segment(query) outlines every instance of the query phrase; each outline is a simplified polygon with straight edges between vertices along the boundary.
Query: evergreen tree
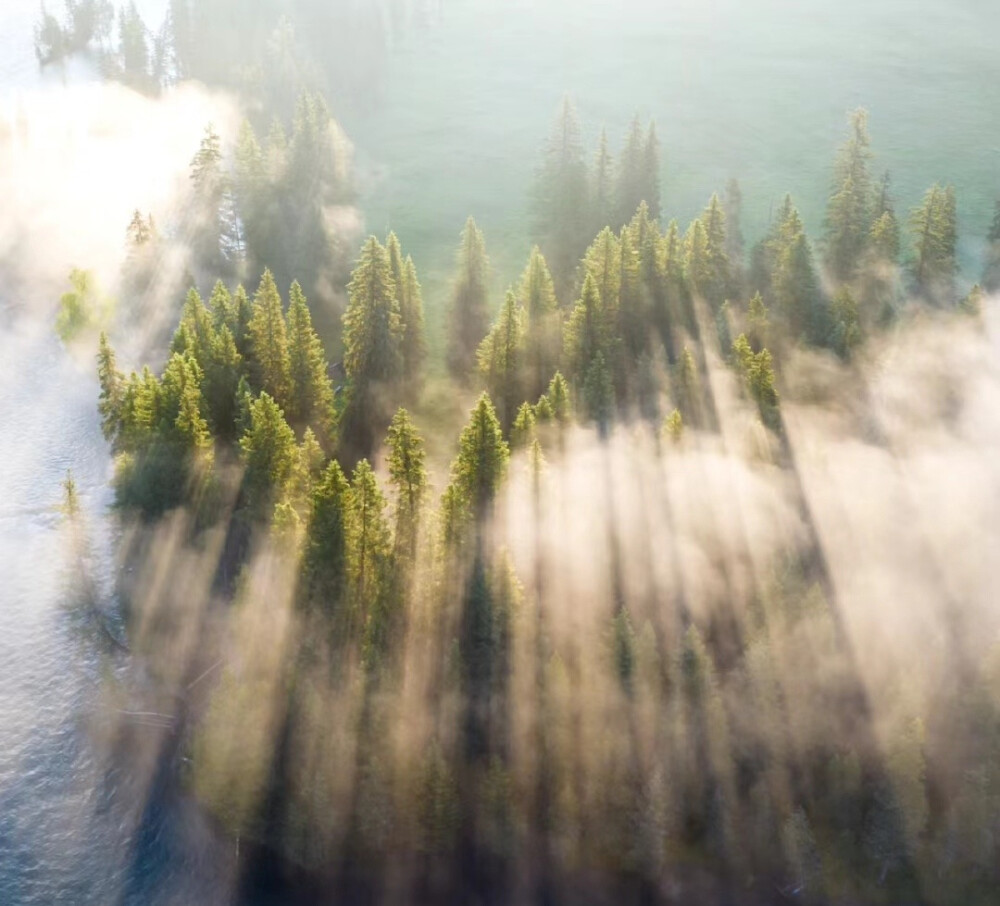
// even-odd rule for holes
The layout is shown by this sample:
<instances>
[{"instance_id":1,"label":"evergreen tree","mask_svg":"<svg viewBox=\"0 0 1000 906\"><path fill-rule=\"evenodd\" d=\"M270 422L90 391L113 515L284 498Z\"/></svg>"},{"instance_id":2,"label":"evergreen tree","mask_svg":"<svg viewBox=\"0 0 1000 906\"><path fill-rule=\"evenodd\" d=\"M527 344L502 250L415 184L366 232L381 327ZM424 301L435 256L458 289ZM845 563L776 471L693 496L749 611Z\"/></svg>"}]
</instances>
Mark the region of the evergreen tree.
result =
<instances>
[{"instance_id":1,"label":"evergreen tree","mask_svg":"<svg viewBox=\"0 0 1000 906\"><path fill-rule=\"evenodd\" d=\"M742 189L737 179L733 178L728 181L723 201L723 209L726 227L726 252L734 280L738 283L742 282L744 266L745 242L742 230L743 198Z\"/></svg>"},{"instance_id":2,"label":"evergreen tree","mask_svg":"<svg viewBox=\"0 0 1000 906\"><path fill-rule=\"evenodd\" d=\"M585 253L582 263L582 272L584 277L591 276L598 291L602 305L611 312L618 309L621 286L621 269L622 253L620 240L609 227L604 227Z\"/></svg>"},{"instance_id":3,"label":"evergreen tree","mask_svg":"<svg viewBox=\"0 0 1000 906\"><path fill-rule=\"evenodd\" d=\"M251 402L249 414L250 425L239 442L246 470L244 478L244 485L248 502L260 515L272 512L274 503L280 500L294 472L297 462L297 450L294 433L286 421L278 404L266 391Z\"/></svg>"},{"instance_id":4,"label":"evergreen tree","mask_svg":"<svg viewBox=\"0 0 1000 906\"><path fill-rule=\"evenodd\" d=\"M386 503L368 460L362 459L355 468L347 498L347 574L353 623L363 627L370 617L380 594L384 592L391 549L389 529L384 514Z\"/></svg>"},{"instance_id":5,"label":"evergreen tree","mask_svg":"<svg viewBox=\"0 0 1000 906\"><path fill-rule=\"evenodd\" d=\"M424 334L424 319L421 289L417 279L415 266L411 257L404 259L396 233L390 232L386 244L386 250L395 287L400 320L401 336L400 342L401 358L401 374L403 385L411 389L418 385L426 352Z\"/></svg>"},{"instance_id":6,"label":"evergreen tree","mask_svg":"<svg viewBox=\"0 0 1000 906\"><path fill-rule=\"evenodd\" d=\"M326 467L312 494L303 565L306 593L311 602L330 615L337 613L346 569L346 527L349 485L337 460L332 460Z\"/></svg>"},{"instance_id":7,"label":"evergreen tree","mask_svg":"<svg viewBox=\"0 0 1000 906\"><path fill-rule=\"evenodd\" d=\"M855 348L860 344L862 337L857 304L852 293L848 287L842 287L834 297L831 308L831 313L833 324L833 348L843 359L850 359Z\"/></svg>"},{"instance_id":8,"label":"evergreen tree","mask_svg":"<svg viewBox=\"0 0 1000 906\"><path fill-rule=\"evenodd\" d=\"M489 327L488 319L487 286L488 264L483 236L471 216L466 222L458 255L458 269L452 300L448 354L448 362L453 376L463 381L468 379L475 361L475 354L479 344Z\"/></svg>"},{"instance_id":9,"label":"evergreen tree","mask_svg":"<svg viewBox=\"0 0 1000 906\"><path fill-rule=\"evenodd\" d=\"M400 342L402 330L398 308L396 291L386 250L373 235L366 241L348 286L349 302L344 317L344 367L351 384L348 408L344 416L342 437L354 445L355 452L363 456L372 449L377 433L381 432L389 419L388 397L395 388L401 369Z\"/></svg>"},{"instance_id":10,"label":"evergreen tree","mask_svg":"<svg viewBox=\"0 0 1000 906\"><path fill-rule=\"evenodd\" d=\"M521 372L524 355L523 344L523 310L518 304L514 293L508 289L504 304L495 323L480 345L478 352L479 369L485 380L489 394L496 402L499 418L504 430L509 430L519 401L523 400Z\"/></svg>"},{"instance_id":11,"label":"evergreen tree","mask_svg":"<svg viewBox=\"0 0 1000 906\"><path fill-rule=\"evenodd\" d=\"M492 402L487 393L482 393L470 414L470 420L461 433L457 457L452 464L450 485L453 489L453 503L457 510L476 518L481 517L489 507L504 477L509 457L509 447L503 437L503 433Z\"/></svg>"},{"instance_id":12,"label":"evergreen tree","mask_svg":"<svg viewBox=\"0 0 1000 906\"><path fill-rule=\"evenodd\" d=\"M511 430L510 445L513 449L522 448L528 445L534 437L536 421L535 409L530 403L524 402L519 408Z\"/></svg>"},{"instance_id":13,"label":"evergreen tree","mask_svg":"<svg viewBox=\"0 0 1000 906\"><path fill-rule=\"evenodd\" d=\"M640 203L644 202L647 206L651 220L655 223L659 223L661 215L660 156L660 144L656 134L655 123L651 121L648 126L644 145L641 172L642 195Z\"/></svg>"},{"instance_id":14,"label":"evergreen tree","mask_svg":"<svg viewBox=\"0 0 1000 906\"><path fill-rule=\"evenodd\" d=\"M705 266L709 281L700 287L707 299L716 307L720 306L725 299L731 285L730 263L727 251L727 239L726 218L720 200L714 193L709 204L702 216L705 232L705 251L706 257Z\"/></svg>"},{"instance_id":15,"label":"evergreen tree","mask_svg":"<svg viewBox=\"0 0 1000 906\"><path fill-rule=\"evenodd\" d=\"M921 205L912 211L910 224L914 239L914 258L912 264L912 271L917 291L930 300L939 304L954 301L954 281L956 270L956 204L954 187L945 188L935 185L927 192Z\"/></svg>"},{"instance_id":16,"label":"evergreen tree","mask_svg":"<svg viewBox=\"0 0 1000 906\"><path fill-rule=\"evenodd\" d=\"M252 384L269 395L283 410L288 410L291 399L291 378L286 325L282 310L282 301L270 269L265 271L253 301L252 314L247 328L250 351L249 360Z\"/></svg>"},{"instance_id":17,"label":"evergreen tree","mask_svg":"<svg viewBox=\"0 0 1000 906\"><path fill-rule=\"evenodd\" d=\"M599 427L602 433L606 432L613 413L614 401L614 385L611 371L607 364L604 354L599 351L591 360L583 380L583 396L587 414Z\"/></svg>"},{"instance_id":18,"label":"evergreen tree","mask_svg":"<svg viewBox=\"0 0 1000 906\"><path fill-rule=\"evenodd\" d=\"M404 279L401 303L401 318L404 329L402 349L403 362L402 366L403 376L407 386L412 389L419 386L427 353L424 326L424 313L422 293L413 259L408 255L404 264Z\"/></svg>"},{"instance_id":19,"label":"evergreen tree","mask_svg":"<svg viewBox=\"0 0 1000 906\"><path fill-rule=\"evenodd\" d=\"M997 201L991 226L987 236L987 247L982 282L982 288L988 293L993 293L1000 290L1000 201Z\"/></svg>"},{"instance_id":20,"label":"evergreen tree","mask_svg":"<svg viewBox=\"0 0 1000 906\"><path fill-rule=\"evenodd\" d=\"M304 294L298 282L294 282L291 287L287 319L291 393L289 420L292 425L300 427L309 426L328 444L331 435L333 414L333 392L327 369L327 363L320 340L312 326L311 318Z\"/></svg>"},{"instance_id":21,"label":"evergreen tree","mask_svg":"<svg viewBox=\"0 0 1000 906\"><path fill-rule=\"evenodd\" d=\"M390 480L395 492L395 504L396 520L395 541L396 551L402 553L412 561L416 554L421 509L427 486L424 442L405 409L399 409L393 418L388 431L388 465Z\"/></svg>"},{"instance_id":22,"label":"evergreen tree","mask_svg":"<svg viewBox=\"0 0 1000 906\"><path fill-rule=\"evenodd\" d=\"M237 435L238 388L244 376L243 363L228 325L224 324L215 332L205 368L204 393L206 406L210 421L216 435L225 440L233 440Z\"/></svg>"},{"instance_id":23,"label":"evergreen tree","mask_svg":"<svg viewBox=\"0 0 1000 906\"><path fill-rule=\"evenodd\" d=\"M571 406L569 392L569 388L563 375L557 371L554 375L549 384L546 395L553 417L557 422L564 423L569 421L571 413Z\"/></svg>"},{"instance_id":24,"label":"evergreen tree","mask_svg":"<svg viewBox=\"0 0 1000 906\"><path fill-rule=\"evenodd\" d=\"M587 175L576 112L569 98L565 98L555 122L545 150L543 163L536 182L534 204L535 211L534 236L551 267L558 290L562 294L567 288L576 264L586 245L588 228L590 224Z\"/></svg>"},{"instance_id":25,"label":"evergreen tree","mask_svg":"<svg viewBox=\"0 0 1000 906\"><path fill-rule=\"evenodd\" d=\"M853 278L863 258L871 232L873 203L869 164L871 157L866 110L860 109L850 115L851 136L839 152L834 167L834 192L827 205L825 253L827 268L836 281L844 282Z\"/></svg>"},{"instance_id":26,"label":"evergreen tree","mask_svg":"<svg viewBox=\"0 0 1000 906\"><path fill-rule=\"evenodd\" d=\"M122 425L125 390L125 377L117 368L115 355L106 334L103 330L99 337L98 364L98 375L100 390L98 409L100 413L102 430L104 436L113 446L116 442Z\"/></svg>"},{"instance_id":27,"label":"evergreen tree","mask_svg":"<svg viewBox=\"0 0 1000 906\"><path fill-rule=\"evenodd\" d=\"M608 345L609 332L606 313L595 280L588 272L585 277L581 295L572 312L566 326L564 346L567 363L571 377L582 384L595 357L604 352Z\"/></svg>"},{"instance_id":28,"label":"evergreen tree","mask_svg":"<svg viewBox=\"0 0 1000 906\"><path fill-rule=\"evenodd\" d=\"M703 219L697 219L691 224L685 237L685 279L692 292L707 297L715 290L714 273L709 253L708 238Z\"/></svg>"},{"instance_id":29,"label":"evergreen tree","mask_svg":"<svg viewBox=\"0 0 1000 906\"><path fill-rule=\"evenodd\" d=\"M592 190L591 191L593 214L592 230L594 234L611 225L616 214L615 205L614 162L609 148L606 131L602 129L594 165Z\"/></svg>"},{"instance_id":30,"label":"evergreen tree","mask_svg":"<svg viewBox=\"0 0 1000 906\"><path fill-rule=\"evenodd\" d=\"M558 360L560 343L558 307L553 281L544 258L536 245L532 250L520 283L519 300L525 315L524 331L525 335L525 393L530 398L536 398L544 389L546 380Z\"/></svg>"},{"instance_id":31,"label":"evergreen tree","mask_svg":"<svg viewBox=\"0 0 1000 906\"><path fill-rule=\"evenodd\" d=\"M772 241L770 247L774 256L774 269L771 280L775 305L792 335L801 336L809 330L815 330L820 301L819 284L815 271L810 246L797 211L793 207L785 218L776 237Z\"/></svg>"}]
</instances>

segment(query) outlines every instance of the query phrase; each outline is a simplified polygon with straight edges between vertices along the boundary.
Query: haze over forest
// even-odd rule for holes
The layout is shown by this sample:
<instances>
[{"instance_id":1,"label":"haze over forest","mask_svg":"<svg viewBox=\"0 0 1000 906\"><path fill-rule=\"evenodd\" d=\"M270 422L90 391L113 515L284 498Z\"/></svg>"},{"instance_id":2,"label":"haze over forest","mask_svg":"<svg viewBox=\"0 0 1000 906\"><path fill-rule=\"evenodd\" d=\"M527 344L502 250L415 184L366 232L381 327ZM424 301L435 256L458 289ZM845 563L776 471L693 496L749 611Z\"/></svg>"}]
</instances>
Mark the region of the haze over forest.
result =
<instances>
[{"instance_id":1,"label":"haze over forest","mask_svg":"<svg viewBox=\"0 0 1000 906\"><path fill-rule=\"evenodd\" d=\"M9 587L0 615L0 901L7 903L414 903L995 904L1000 886L1000 615L992 570L1000 552L1000 119L992 41L1000 15L983 3L879 2L519 0L142 0L19 0L0 14L0 414L0 559Z\"/></svg>"}]
</instances>

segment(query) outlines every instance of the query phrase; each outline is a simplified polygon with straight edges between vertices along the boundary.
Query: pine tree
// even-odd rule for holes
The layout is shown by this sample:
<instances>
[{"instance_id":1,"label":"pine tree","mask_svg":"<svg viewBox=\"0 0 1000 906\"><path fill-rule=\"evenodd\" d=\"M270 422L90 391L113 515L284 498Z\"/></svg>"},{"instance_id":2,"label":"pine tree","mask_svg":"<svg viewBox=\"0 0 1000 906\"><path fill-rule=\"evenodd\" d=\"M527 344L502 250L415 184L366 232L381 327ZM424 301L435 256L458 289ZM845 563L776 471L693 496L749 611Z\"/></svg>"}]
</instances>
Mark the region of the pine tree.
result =
<instances>
[{"instance_id":1,"label":"pine tree","mask_svg":"<svg viewBox=\"0 0 1000 906\"><path fill-rule=\"evenodd\" d=\"M348 286L349 302L344 317L344 367L351 384L348 406L344 416L342 438L354 444L356 454L365 455L372 449L376 437L389 421L388 395L395 389L401 369L400 342L402 333L395 286L386 250L373 235L366 241Z\"/></svg>"},{"instance_id":2,"label":"pine tree","mask_svg":"<svg viewBox=\"0 0 1000 906\"><path fill-rule=\"evenodd\" d=\"M560 343L558 307L552 278L540 249L536 245L532 250L520 283L519 300L525 315L524 331L525 335L525 395L534 399L544 390L545 382L558 360Z\"/></svg>"},{"instance_id":3,"label":"pine tree","mask_svg":"<svg viewBox=\"0 0 1000 906\"><path fill-rule=\"evenodd\" d=\"M771 280L775 305L793 336L801 336L814 327L820 302L819 283L815 271L809 242L797 212L793 207L786 217L771 247L775 256L774 272Z\"/></svg>"},{"instance_id":4,"label":"pine tree","mask_svg":"<svg viewBox=\"0 0 1000 906\"><path fill-rule=\"evenodd\" d=\"M565 98L558 114L545 150L544 160L536 181L534 203L534 236L552 270L558 291L561 295L567 290L576 264L586 245L588 229L590 225L587 171L580 139L580 128L575 109L569 99Z\"/></svg>"},{"instance_id":5,"label":"pine tree","mask_svg":"<svg viewBox=\"0 0 1000 906\"><path fill-rule=\"evenodd\" d=\"M327 369L327 363L320 339L313 328L310 314L305 297L298 282L292 282L287 320L291 392L289 423L299 427L309 426L328 444L331 435L333 414L333 392Z\"/></svg>"},{"instance_id":6,"label":"pine tree","mask_svg":"<svg viewBox=\"0 0 1000 906\"><path fill-rule=\"evenodd\" d=\"M595 357L606 349L608 344L608 327L606 313L595 281L591 274L587 272L580 297L574 308L566 325L564 345L567 363L571 377L582 384Z\"/></svg>"},{"instance_id":7,"label":"pine tree","mask_svg":"<svg viewBox=\"0 0 1000 906\"><path fill-rule=\"evenodd\" d=\"M487 394L482 393L470 414L470 420L461 433L459 440L459 450L451 468L451 485L453 489L454 503L459 510L477 518L485 514L502 482L509 458L509 447L503 437L503 433L492 402Z\"/></svg>"},{"instance_id":8,"label":"pine tree","mask_svg":"<svg viewBox=\"0 0 1000 906\"><path fill-rule=\"evenodd\" d=\"M727 232L726 217L717 194L713 194L709 204L702 215L705 231L706 266L708 275L708 283L700 288L707 299L716 307L720 306L725 299L731 285L730 263L727 251Z\"/></svg>"},{"instance_id":9,"label":"pine tree","mask_svg":"<svg viewBox=\"0 0 1000 906\"><path fill-rule=\"evenodd\" d=\"M584 254L582 268L584 279L588 274L594 280L602 305L611 312L618 309L621 286L621 264L622 254L620 240L609 227L604 227Z\"/></svg>"},{"instance_id":10,"label":"pine tree","mask_svg":"<svg viewBox=\"0 0 1000 906\"><path fill-rule=\"evenodd\" d=\"M419 383L426 351L424 335L424 318L422 297L415 266L411 257L404 259L396 233L390 232L385 244L397 297L401 331L401 373L403 385L412 391Z\"/></svg>"},{"instance_id":11,"label":"pine tree","mask_svg":"<svg viewBox=\"0 0 1000 906\"><path fill-rule=\"evenodd\" d=\"M100 394L98 408L101 418L102 431L106 440L115 445L121 430L123 415L125 388L125 377L117 368L115 355L106 334L103 330L99 337L98 364L98 376L100 387Z\"/></svg>"},{"instance_id":12,"label":"pine tree","mask_svg":"<svg viewBox=\"0 0 1000 906\"><path fill-rule=\"evenodd\" d=\"M827 267L835 280L842 282L852 279L865 253L872 226L873 199L869 163L871 159L870 142L867 126L867 111L860 109L850 115L851 136L839 152L834 167L834 192L829 201L827 210L825 251Z\"/></svg>"},{"instance_id":13,"label":"pine tree","mask_svg":"<svg viewBox=\"0 0 1000 906\"><path fill-rule=\"evenodd\" d=\"M395 507L396 519L395 542L396 550L406 556L412 562L416 554L422 504L427 488L424 441L415 427L407 411L401 408L395 413L388 432L388 465L390 480L395 492Z\"/></svg>"},{"instance_id":14,"label":"pine tree","mask_svg":"<svg viewBox=\"0 0 1000 906\"><path fill-rule=\"evenodd\" d=\"M953 301L956 266L956 205L954 187L945 188L935 185L927 192L923 201L911 214L911 229L914 236L914 255L912 270L917 290L930 300L939 304Z\"/></svg>"},{"instance_id":15,"label":"pine tree","mask_svg":"<svg viewBox=\"0 0 1000 906\"><path fill-rule=\"evenodd\" d=\"M569 388L563 375L557 371L554 375L549 384L546 395L553 417L557 422L564 423L569 421L571 414L571 408L569 392Z\"/></svg>"},{"instance_id":16,"label":"pine tree","mask_svg":"<svg viewBox=\"0 0 1000 906\"><path fill-rule=\"evenodd\" d=\"M766 345L769 339L769 321L768 310L761 295L758 291L751 299L748 308L748 337L755 348L759 349Z\"/></svg>"},{"instance_id":17,"label":"pine tree","mask_svg":"<svg viewBox=\"0 0 1000 906\"><path fill-rule=\"evenodd\" d=\"M267 393L284 411L288 411L291 398L291 380L286 325L282 310L282 301L270 269L265 271L254 299L252 314L247 329L249 338L251 379L254 386Z\"/></svg>"},{"instance_id":18,"label":"pine tree","mask_svg":"<svg viewBox=\"0 0 1000 906\"><path fill-rule=\"evenodd\" d=\"M523 328L524 314L513 292L508 289L503 306L495 323L480 345L477 356L480 372L485 380L490 397L495 400L500 421L505 431L511 426L519 400L523 400L521 373L524 355Z\"/></svg>"},{"instance_id":19,"label":"pine tree","mask_svg":"<svg viewBox=\"0 0 1000 906\"><path fill-rule=\"evenodd\" d=\"M370 464L363 458L355 468L347 498L347 574L353 622L360 626L365 625L380 594L384 590L391 547L389 530L384 514L386 503Z\"/></svg>"},{"instance_id":20,"label":"pine tree","mask_svg":"<svg viewBox=\"0 0 1000 906\"><path fill-rule=\"evenodd\" d=\"M244 481L248 501L261 515L273 511L273 504L281 498L294 472L297 462L297 450L294 433L286 421L278 404L268 393L263 392L251 403L249 412L250 426L239 442L246 469Z\"/></svg>"},{"instance_id":21,"label":"pine tree","mask_svg":"<svg viewBox=\"0 0 1000 906\"><path fill-rule=\"evenodd\" d=\"M708 237L703 220L698 218L690 226L685 238L685 277L688 285L693 293L700 294L706 297L714 291L714 272L709 254Z\"/></svg>"},{"instance_id":22,"label":"pine tree","mask_svg":"<svg viewBox=\"0 0 1000 906\"><path fill-rule=\"evenodd\" d=\"M337 460L332 460L326 467L312 494L305 548L303 568L307 597L330 616L337 612L346 570L346 527L349 485Z\"/></svg>"},{"instance_id":23,"label":"pine tree","mask_svg":"<svg viewBox=\"0 0 1000 906\"><path fill-rule=\"evenodd\" d=\"M487 292L488 263L483 236L471 216L466 222L458 255L458 269L453 294L450 322L448 361L452 375L460 380L468 380L475 361L475 354L479 344L489 327Z\"/></svg>"},{"instance_id":24,"label":"pine tree","mask_svg":"<svg viewBox=\"0 0 1000 906\"><path fill-rule=\"evenodd\" d=\"M606 227L610 226L615 216L614 177L614 164L613 157L609 149L606 131L602 129L597 153L595 158L591 193L593 213L592 232L596 234Z\"/></svg>"},{"instance_id":25,"label":"pine tree","mask_svg":"<svg viewBox=\"0 0 1000 906\"><path fill-rule=\"evenodd\" d=\"M726 226L726 252L734 278L738 283L742 282L744 266L745 242L742 228L743 196L741 187L737 179L733 178L728 181L723 201L723 208Z\"/></svg>"},{"instance_id":26,"label":"pine tree","mask_svg":"<svg viewBox=\"0 0 1000 906\"><path fill-rule=\"evenodd\" d=\"M850 359L854 350L861 341L862 337L857 304L852 293L848 287L842 287L834 297L831 308L831 314L833 322L833 348L844 359Z\"/></svg>"},{"instance_id":27,"label":"pine tree","mask_svg":"<svg viewBox=\"0 0 1000 906\"><path fill-rule=\"evenodd\" d=\"M988 293L994 293L1000 290L1000 200L995 206L993 219L987 237L987 249L982 281L982 288Z\"/></svg>"},{"instance_id":28,"label":"pine tree","mask_svg":"<svg viewBox=\"0 0 1000 906\"><path fill-rule=\"evenodd\" d=\"M204 394L208 414L215 434L226 440L233 440L237 434L236 422L238 401L237 391L244 374L243 363L228 325L224 323L215 334L205 367Z\"/></svg>"},{"instance_id":29,"label":"pine tree","mask_svg":"<svg viewBox=\"0 0 1000 906\"><path fill-rule=\"evenodd\" d=\"M645 200L646 190L644 183L644 175L646 171L646 149L640 120L637 113L632 120L620 158L618 169L616 217L615 228L619 228L628 223L641 202Z\"/></svg>"},{"instance_id":30,"label":"pine tree","mask_svg":"<svg viewBox=\"0 0 1000 906\"><path fill-rule=\"evenodd\" d=\"M651 121L648 126L644 145L641 172L641 201L647 205L650 217L653 222L658 224L661 216L660 156L660 145L656 132L655 122Z\"/></svg>"},{"instance_id":31,"label":"pine tree","mask_svg":"<svg viewBox=\"0 0 1000 906\"><path fill-rule=\"evenodd\" d=\"M536 418L534 407L529 402L523 402L519 408L513 423L510 436L510 445L512 449L522 448L530 444L534 437Z\"/></svg>"},{"instance_id":32,"label":"pine tree","mask_svg":"<svg viewBox=\"0 0 1000 906\"><path fill-rule=\"evenodd\" d=\"M602 433L606 432L613 414L614 400L614 385L611 371L602 352L598 352L591 360L583 381L583 395L587 414L598 426Z\"/></svg>"}]
</instances>

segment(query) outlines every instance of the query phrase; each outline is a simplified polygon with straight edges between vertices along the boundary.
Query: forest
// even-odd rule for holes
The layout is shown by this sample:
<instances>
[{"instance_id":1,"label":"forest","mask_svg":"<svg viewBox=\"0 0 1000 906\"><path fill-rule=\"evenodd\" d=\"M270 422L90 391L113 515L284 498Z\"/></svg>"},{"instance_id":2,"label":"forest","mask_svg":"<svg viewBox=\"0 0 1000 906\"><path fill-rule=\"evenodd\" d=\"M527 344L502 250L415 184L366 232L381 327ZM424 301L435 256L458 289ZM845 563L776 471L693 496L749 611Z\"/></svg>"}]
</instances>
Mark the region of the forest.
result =
<instances>
[{"instance_id":1,"label":"forest","mask_svg":"<svg viewBox=\"0 0 1000 906\"><path fill-rule=\"evenodd\" d=\"M319 13L302 3L269 34L269 3L211 55L192 37L233 4L175 1L155 37L131 7L117 16L105 0L70 0L64 21L45 11L35 34L40 62L97 46L103 74L152 95L191 77L238 93L244 121L228 140L210 123L191 158L184 216L165 224L139 209L122 229L126 249L113 308L86 269L73 271L55 323L62 340L96 350L101 428L110 448L128 647L179 709L152 744L123 725L114 746L144 752L156 781L193 798L242 853L235 889L281 884L312 902L934 903L993 904L1000 885L1000 627L979 615L958 529L946 548L926 539L919 455L944 448L928 424L956 425L983 400L961 363L989 361L990 295L1000 290L1000 201L977 274L960 273L957 189L938 183L906 211L878 160L866 109L851 111L831 162L823 233L810 236L790 194L774 209L765 235L744 236L742 184L731 178L690 223L677 223L660 182L669 144L637 114L626 134L586 147L577 108L567 96L541 146L523 234L531 250L520 273L496 273L475 216L455 225L454 269L443 292L425 294L408 234L354 235L340 215L360 199L346 134L330 113L337 67L318 73L296 63L295 42ZM933 577L927 599L881 601L877 574L858 601L878 601L890 618L844 603L859 591L851 570L896 544ZM150 317L151 299L166 301L139 362L115 352ZM241 42L268 62L235 72ZM183 271L163 266L178 245L187 250ZM81 521L68 477L66 518ZM942 613L926 637L914 627Z\"/></svg>"}]
</instances>

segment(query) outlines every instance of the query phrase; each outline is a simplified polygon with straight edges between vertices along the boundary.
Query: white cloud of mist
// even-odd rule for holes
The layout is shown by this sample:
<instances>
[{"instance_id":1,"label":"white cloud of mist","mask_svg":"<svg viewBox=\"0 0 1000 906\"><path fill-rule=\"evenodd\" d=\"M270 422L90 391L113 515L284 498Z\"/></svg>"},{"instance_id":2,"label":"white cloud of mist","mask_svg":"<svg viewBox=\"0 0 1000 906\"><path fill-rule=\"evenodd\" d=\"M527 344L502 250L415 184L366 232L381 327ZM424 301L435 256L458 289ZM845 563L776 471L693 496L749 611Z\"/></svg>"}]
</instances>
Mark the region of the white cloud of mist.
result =
<instances>
[{"instance_id":1,"label":"white cloud of mist","mask_svg":"<svg viewBox=\"0 0 1000 906\"><path fill-rule=\"evenodd\" d=\"M187 190L189 165L208 122L225 138L235 133L239 112L231 98L191 85L180 85L153 99L111 82L43 88L19 97L0 112L0 296L0 302L43 312L57 300L71 267L92 269L105 289L113 290L125 252L125 231L134 210L151 213L162 229L184 213L176 210Z\"/></svg>"}]
</instances>

